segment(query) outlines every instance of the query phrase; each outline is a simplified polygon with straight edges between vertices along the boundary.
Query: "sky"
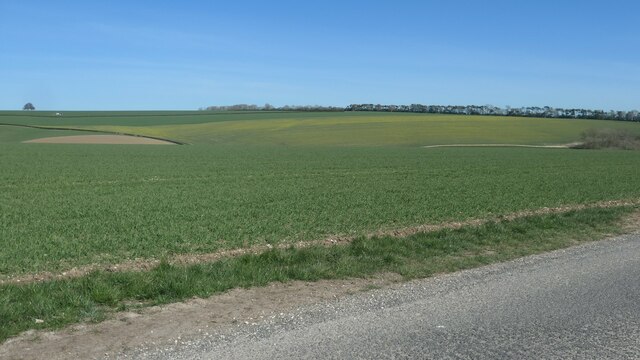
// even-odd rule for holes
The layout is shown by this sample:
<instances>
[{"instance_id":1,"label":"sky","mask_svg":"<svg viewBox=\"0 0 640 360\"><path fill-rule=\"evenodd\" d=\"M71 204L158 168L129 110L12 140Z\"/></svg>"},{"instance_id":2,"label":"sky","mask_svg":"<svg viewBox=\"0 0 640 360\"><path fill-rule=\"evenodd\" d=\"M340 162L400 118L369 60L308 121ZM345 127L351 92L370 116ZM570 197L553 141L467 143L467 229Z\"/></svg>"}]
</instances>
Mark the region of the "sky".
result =
<instances>
[{"instance_id":1,"label":"sky","mask_svg":"<svg viewBox=\"0 0 640 360\"><path fill-rule=\"evenodd\" d=\"M640 109L640 1L494 0L298 1L166 1L158 0L64 1L0 0L0 110L20 109L27 101L44 110L192 110L213 105L249 104L345 106L352 103L525 106L629 110Z\"/></svg>"}]
</instances>

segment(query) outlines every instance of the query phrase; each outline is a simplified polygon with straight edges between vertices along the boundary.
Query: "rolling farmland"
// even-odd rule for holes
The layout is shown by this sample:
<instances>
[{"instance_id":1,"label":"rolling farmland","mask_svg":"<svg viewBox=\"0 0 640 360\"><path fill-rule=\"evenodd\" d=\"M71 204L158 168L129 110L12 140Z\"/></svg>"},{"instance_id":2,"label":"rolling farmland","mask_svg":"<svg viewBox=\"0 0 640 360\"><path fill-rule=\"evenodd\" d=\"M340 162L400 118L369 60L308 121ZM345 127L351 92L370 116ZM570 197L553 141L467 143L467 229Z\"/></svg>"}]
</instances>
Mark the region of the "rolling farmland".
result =
<instances>
[{"instance_id":1,"label":"rolling farmland","mask_svg":"<svg viewBox=\"0 0 640 360\"><path fill-rule=\"evenodd\" d=\"M62 118L48 113L33 115L21 113L0 112L0 123L65 127L153 136L181 141L196 145L212 144L314 146L421 146L425 145L503 143L540 145L545 144L564 144L576 141L584 130L602 128L629 129L636 133L640 132L638 123L592 120L518 118L487 116L469 116L397 113L327 112L323 113L287 112L79 112L66 112Z\"/></svg>"},{"instance_id":2,"label":"rolling farmland","mask_svg":"<svg viewBox=\"0 0 640 360\"><path fill-rule=\"evenodd\" d=\"M200 253L259 244L291 243L340 235L360 235L375 231L499 215L525 209L640 197L640 152L504 148L452 148L422 149L421 144L474 143L554 144L577 141L583 127L626 127L640 132L640 124L619 122L477 117L323 113L302 114L242 113L202 115L198 113L152 114L102 113L82 113L64 118L3 116L3 121L24 124L96 129L156 136L187 141L193 145L168 147L46 144L22 144L18 141L47 136L68 135L72 132L8 127L1 127L2 246L4 250L0 255L0 277L49 270L62 270L79 265L190 253Z\"/></svg>"},{"instance_id":3,"label":"rolling farmland","mask_svg":"<svg viewBox=\"0 0 640 360\"><path fill-rule=\"evenodd\" d=\"M419 226L494 218L521 211L614 200L636 200L640 198L640 151L508 148L423 148L427 145L460 144L563 144L579 141L581 131L591 128L621 128L640 134L640 124L605 121L367 113L217 113L195 112L120 113L66 113L61 118L44 113L4 113L0 113L0 123L106 131L167 138L190 144L181 146L62 144L26 144L21 142L42 137L86 134L67 130L48 130L0 125L0 280L45 272L58 273L93 264L116 264L139 259L160 259L259 246L277 246L340 236L352 237Z\"/></svg>"}]
</instances>

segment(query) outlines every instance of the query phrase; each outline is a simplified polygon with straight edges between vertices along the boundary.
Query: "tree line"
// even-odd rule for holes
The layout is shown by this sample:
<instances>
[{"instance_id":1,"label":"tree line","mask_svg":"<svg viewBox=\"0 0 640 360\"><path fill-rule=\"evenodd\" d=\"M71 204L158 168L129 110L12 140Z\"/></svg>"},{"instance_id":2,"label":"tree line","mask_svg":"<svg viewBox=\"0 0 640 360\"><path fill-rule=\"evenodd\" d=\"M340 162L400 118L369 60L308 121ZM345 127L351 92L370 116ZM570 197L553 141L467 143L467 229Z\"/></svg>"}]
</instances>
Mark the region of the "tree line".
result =
<instances>
[{"instance_id":1,"label":"tree line","mask_svg":"<svg viewBox=\"0 0 640 360\"><path fill-rule=\"evenodd\" d=\"M351 104L345 108L345 111L369 111L392 112L428 113L439 114L476 115L510 116L552 118L585 119L621 120L622 121L640 121L640 112L636 110L626 111L610 111L572 108L570 109L547 107L527 107L513 108L508 106L504 109L496 106L488 105L484 105L480 106L476 105L458 106L448 105L424 105L420 104L404 105L357 104Z\"/></svg>"},{"instance_id":2,"label":"tree line","mask_svg":"<svg viewBox=\"0 0 640 360\"><path fill-rule=\"evenodd\" d=\"M238 104L227 106L212 106L198 109L205 111L308 111L312 112L323 111L332 111L336 112L351 111L388 112L426 113L437 114L478 115L554 118L579 119L594 119L628 121L640 121L640 112L636 110L626 111L611 111L572 108L536 107L510 107L502 108L491 105L468 105L464 106L446 105L425 105L421 104L401 105L359 104L353 104L343 107L312 105L295 106L289 105L278 107L267 104L261 106L250 104Z\"/></svg>"},{"instance_id":3,"label":"tree line","mask_svg":"<svg viewBox=\"0 0 640 360\"><path fill-rule=\"evenodd\" d=\"M315 105L286 105L279 107L273 106L267 103L267 104L260 106L253 104L238 104L226 106L210 106L205 108L201 108L198 110L211 111L307 111L311 112L324 111L337 111L341 112L346 110L344 107L325 106Z\"/></svg>"}]
</instances>

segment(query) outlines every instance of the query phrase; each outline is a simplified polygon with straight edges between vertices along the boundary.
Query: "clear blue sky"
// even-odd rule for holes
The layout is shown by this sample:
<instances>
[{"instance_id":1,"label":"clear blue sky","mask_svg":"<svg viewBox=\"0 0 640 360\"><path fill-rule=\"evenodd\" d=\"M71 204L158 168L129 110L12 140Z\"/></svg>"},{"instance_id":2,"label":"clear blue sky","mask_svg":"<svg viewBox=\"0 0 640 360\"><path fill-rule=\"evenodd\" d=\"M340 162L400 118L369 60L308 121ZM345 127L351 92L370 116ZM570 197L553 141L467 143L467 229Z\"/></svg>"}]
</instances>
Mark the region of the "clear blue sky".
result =
<instances>
[{"instance_id":1,"label":"clear blue sky","mask_svg":"<svg viewBox=\"0 0 640 360\"><path fill-rule=\"evenodd\" d=\"M242 103L285 105L346 105L350 103L451 104L576 107L623 110L640 109L640 1L546 1L445 0L433 1L348 1L164 1L158 0L64 1L0 0L0 109L20 109L28 100L40 109L196 109L203 106Z\"/></svg>"}]
</instances>

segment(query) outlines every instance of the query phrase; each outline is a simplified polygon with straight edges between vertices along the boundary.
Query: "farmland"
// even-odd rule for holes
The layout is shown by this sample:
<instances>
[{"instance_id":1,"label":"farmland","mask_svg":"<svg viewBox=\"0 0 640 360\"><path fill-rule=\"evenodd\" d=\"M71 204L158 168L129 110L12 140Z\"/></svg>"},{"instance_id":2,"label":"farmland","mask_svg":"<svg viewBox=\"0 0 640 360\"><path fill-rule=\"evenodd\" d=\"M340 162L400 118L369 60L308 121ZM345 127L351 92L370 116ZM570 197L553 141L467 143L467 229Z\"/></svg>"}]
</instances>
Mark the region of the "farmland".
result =
<instances>
[{"instance_id":1,"label":"farmland","mask_svg":"<svg viewBox=\"0 0 640 360\"><path fill-rule=\"evenodd\" d=\"M592 120L540 119L484 116L469 116L397 113L338 113L334 112L318 113L292 112L211 112L66 112L63 117L57 117L48 112L34 115L21 113L0 112L0 123L5 123L67 127L154 136L186 142L192 144L212 144L308 146L413 146L455 144L506 143L515 144L563 144L578 140L580 133L588 129L606 128L625 129L640 132L638 123Z\"/></svg>"},{"instance_id":2,"label":"farmland","mask_svg":"<svg viewBox=\"0 0 640 360\"><path fill-rule=\"evenodd\" d=\"M290 244L341 235L356 237L385 230L498 217L519 211L613 200L636 200L640 198L640 151L510 148L423 148L427 145L452 144L563 144L578 141L582 131L592 128L619 128L640 134L640 124L609 121L366 113L208 113L204 112L66 113L61 118L44 113L3 113L0 117L2 123L108 131L162 137L189 143L183 146L28 144L21 142L41 137L73 135L79 132L0 126L0 280L42 272L60 272L91 264L115 264L135 259L168 259L176 255L202 254L254 246Z\"/></svg>"},{"instance_id":3,"label":"farmland","mask_svg":"<svg viewBox=\"0 0 640 360\"><path fill-rule=\"evenodd\" d=\"M638 152L500 148L466 148L424 149L417 145L440 143L476 143L554 144L576 141L584 127L626 127L640 132L640 124L603 121L477 117L323 113L214 113L206 115L187 113L67 113L64 117L5 115L3 121L24 124L96 129L166 137L186 141L194 145L164 148L139 146L18 144L25 139L71 133L3 126L0 136L2 239L4 251L0 254L0 277L50 270L62 270L79 265L116 262L137 258L160 258L174 254L213 252L220 249L311 240L339 234L358 235L379 230L494 216L525 209L640 197L640 157Z\"/></svg>"}]
</instances>

